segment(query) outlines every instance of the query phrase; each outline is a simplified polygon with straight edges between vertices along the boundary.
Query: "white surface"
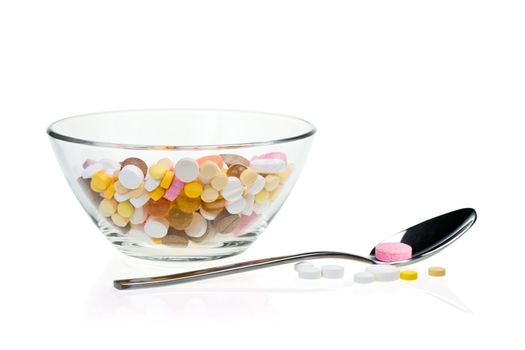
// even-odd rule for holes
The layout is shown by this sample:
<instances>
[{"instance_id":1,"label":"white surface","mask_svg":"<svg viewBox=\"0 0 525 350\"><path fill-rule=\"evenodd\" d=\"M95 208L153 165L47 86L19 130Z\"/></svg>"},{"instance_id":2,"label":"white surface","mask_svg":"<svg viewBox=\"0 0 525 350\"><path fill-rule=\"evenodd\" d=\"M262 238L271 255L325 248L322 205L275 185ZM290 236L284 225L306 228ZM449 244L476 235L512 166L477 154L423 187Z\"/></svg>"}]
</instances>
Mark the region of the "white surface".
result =
<instances>
[{"instance_id":1,"label":"white surface","mask_svg":"<svg viewBox=\"0 0 525 350\"><path fill-rule=\"evenodd\" d=\"M0 117L2 121L2 180L4 197L11 200L3 206L0 318L2 325L1 348L181 348L267 349L272 348L368 348L373 347L442 349L455 347L514 348L522 342L522 317L525 312L523 279L516 278L523 264L525 196L524 135L525 54L524 50L525 16L523 1L199 1L85 1L1 1L0 5ZM343 265L348 272L343 280L300 281L290 265L178 287L120 293L112 288L112 279L180 271L216 263L167 266L124 258L113 249L85 215L64 180L44 133L47 124L59 118L87 112L148 107L225 108L267 111L300 116L315 123L319 131L305 170L287 202L260 240L243 255L219 263L321 249L334 249L366 254L387 235L432 216L464 206L476 207L480 221L462 238L434 258L411 267L420 272L420 281L355 286L351 276L365 267L354 262L326 261ZM425 270L433 264L447 267L447 276L437 281L425 278ZM381 322L378 313L395 317ZM19 185L10 186L15 175ZM409 341L399 335L410 333Z\"/></svg>"}]
</instances>

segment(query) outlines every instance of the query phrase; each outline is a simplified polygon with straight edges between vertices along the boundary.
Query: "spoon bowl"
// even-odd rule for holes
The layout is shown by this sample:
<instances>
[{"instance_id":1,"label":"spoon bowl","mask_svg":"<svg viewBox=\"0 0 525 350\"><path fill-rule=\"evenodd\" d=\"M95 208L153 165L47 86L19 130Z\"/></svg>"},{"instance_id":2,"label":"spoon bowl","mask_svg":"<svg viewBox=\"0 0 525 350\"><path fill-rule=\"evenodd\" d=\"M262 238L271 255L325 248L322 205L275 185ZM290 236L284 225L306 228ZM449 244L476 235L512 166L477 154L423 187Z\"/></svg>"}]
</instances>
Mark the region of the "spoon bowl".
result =
<instances>
[{"instance_id":1,"label":"spoon bowl","mask_svg":"<svg viewBox=\"0 0 525 350\"><path fill-rule=\"evenodd\" d=\"M322 251L305 253L248 261L210 268L174 274L162 276L115 280L114 287L119 290L163 286L177 284L227 275L289 263L305 260L328 258L337 258L357 261L372 264L376 264L400 266L407 265L426 259L444 249L464 234L475 222L477 218L476 210L469 208L463 208L438 216L418 224L391 236L380 243L393 242L404 243L412 246L412 257L406 260L391 262L385 262L377 260L375 254L375 248L366 256L340 252Z\"/></svg>"}]
</instances>

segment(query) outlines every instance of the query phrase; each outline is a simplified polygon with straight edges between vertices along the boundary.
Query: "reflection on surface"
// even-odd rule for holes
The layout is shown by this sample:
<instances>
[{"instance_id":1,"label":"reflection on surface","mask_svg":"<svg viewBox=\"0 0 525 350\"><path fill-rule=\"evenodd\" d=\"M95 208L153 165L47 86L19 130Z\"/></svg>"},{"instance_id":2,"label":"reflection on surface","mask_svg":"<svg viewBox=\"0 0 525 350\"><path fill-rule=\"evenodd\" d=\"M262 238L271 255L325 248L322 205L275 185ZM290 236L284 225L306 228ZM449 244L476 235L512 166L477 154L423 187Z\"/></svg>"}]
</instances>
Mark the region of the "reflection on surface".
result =
<instances>
[{"instance_id":1,"label":"reflection on surface","mask_svg":"<svg viewBox=\"0 0 525 350\"><path fill-rule=\"evenodd\" d=\"M86 316L90 319L111 318L124 315L137 315L154 317L179 315L185 318L198 319L202 317L233 318L238 320L255 314L272 312L273 305L270 301L273 294L290 295L304 295L308 293L327 293L337 291L347 291L352 294L355 300L359 300L359 296L400 292L423 292L460 311L470 313L469 309L461 299L449 289L446 278L431 278L420 272L420 277L417 281L377 282L367 285L353 284L352 275L360 269L357 264L352 270L347 269L345 278L338 280L323 279L315 281L300 280L292 275L291 264L283 266L186 284L157 288L120 291L113 288L112 281L116 278L160 275L214 266L214 262L176 264L146 261L125 257L116 257L106 267L95 282L86 307Z\"/></svg>"}]
</instances>

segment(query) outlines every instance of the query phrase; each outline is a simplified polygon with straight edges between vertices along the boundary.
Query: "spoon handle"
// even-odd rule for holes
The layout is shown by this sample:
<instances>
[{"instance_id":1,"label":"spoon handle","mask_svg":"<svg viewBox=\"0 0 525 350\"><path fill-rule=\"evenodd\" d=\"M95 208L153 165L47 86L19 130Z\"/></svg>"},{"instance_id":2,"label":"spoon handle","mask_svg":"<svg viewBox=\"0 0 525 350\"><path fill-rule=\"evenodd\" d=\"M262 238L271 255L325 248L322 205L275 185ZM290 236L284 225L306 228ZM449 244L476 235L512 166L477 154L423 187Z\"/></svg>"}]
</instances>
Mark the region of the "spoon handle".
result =
<instances>
[{"instance_id":1,"label":"spoon handle","mask_svg":"<svg viewBox=\"0 0 525 350\"><path fill-rule=\"evenodd\" d=\"M319 251L285 256L276 257L254 260L237 263L215 267L162 276L114 280L114 288L121 290L163 286L183 283L206 279L239 273L284 264L310 259L335 258L353 260L372 264L376 264L374 261L366 257L340 252Z\"/></svg>"}]
</instances>

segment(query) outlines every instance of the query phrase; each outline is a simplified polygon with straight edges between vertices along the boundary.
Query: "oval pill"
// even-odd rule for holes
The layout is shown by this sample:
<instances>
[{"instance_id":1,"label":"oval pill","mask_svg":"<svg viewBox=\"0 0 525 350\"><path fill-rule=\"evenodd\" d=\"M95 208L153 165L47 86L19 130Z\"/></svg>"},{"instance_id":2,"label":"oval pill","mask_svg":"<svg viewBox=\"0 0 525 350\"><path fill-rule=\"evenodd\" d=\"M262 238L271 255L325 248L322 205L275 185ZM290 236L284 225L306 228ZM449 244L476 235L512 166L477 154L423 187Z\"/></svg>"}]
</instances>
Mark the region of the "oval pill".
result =
<instances>
[{"instance_id":1,"label":"oval pill","mask_svg":"<svg viewBox=\"0 0 525 350\"><path fill-rule=\"evenodd\" d=\"M437 277L441 277L446 275L446 269L442 267L430 267L428 270L428 275L430 276Z\"/></svg>"},{"instance_id":2,"label":"oval pill","mask_svg":"<svg viewBox=\"0 0 525 350\"><path fill-rule=\"evenodd\" d=\"M416 271L410 270L405 270L400 272L400 279L409 281L412 280L417 280L418 276L418 274Z\"/></svg>"},{"instance_id":3,"label":"oval pill","mask_svg":"<svg viewBox=\"0 0 525 350\"><path fill-rule=\"evenodd\" d=\"M247 189L249 193L254 194L254 195L258 193L264 188L265 184L265 179L263 176L259 175L257 175L255 182L250 185L249 185Z\"/></svg>"},{"instance_id":4,"label":"oval pill","mask_svg":"<svg viewBox=\"0 0 525 350\"><path fill-rule=\"evenodd\" d=\"M126 188L132 190L138 188L144 180L144 175L141 169L134 165L129 164L124 167L120 171L118 176L120 184Z\"/></svg>"},{"instance_id":5,"label":"oval pill","mask_svg":"<svg viewBox=\"0 0 525 350\"><path fill-rule=\"evenodd\" d=\"M176 177L183 182L188 183L194 180L198 177L199 173L199 165L194 159L190 158L182 158L176 163L174 168Z\"/></svg>"}]
</instances>

